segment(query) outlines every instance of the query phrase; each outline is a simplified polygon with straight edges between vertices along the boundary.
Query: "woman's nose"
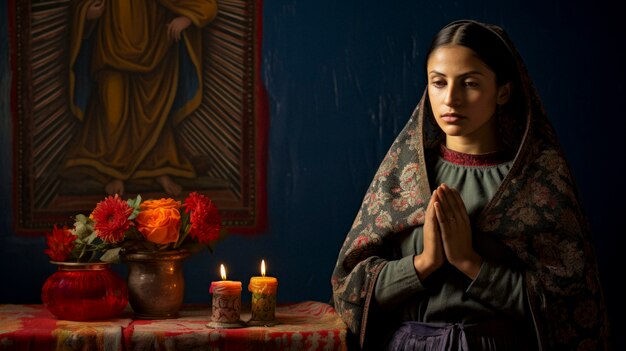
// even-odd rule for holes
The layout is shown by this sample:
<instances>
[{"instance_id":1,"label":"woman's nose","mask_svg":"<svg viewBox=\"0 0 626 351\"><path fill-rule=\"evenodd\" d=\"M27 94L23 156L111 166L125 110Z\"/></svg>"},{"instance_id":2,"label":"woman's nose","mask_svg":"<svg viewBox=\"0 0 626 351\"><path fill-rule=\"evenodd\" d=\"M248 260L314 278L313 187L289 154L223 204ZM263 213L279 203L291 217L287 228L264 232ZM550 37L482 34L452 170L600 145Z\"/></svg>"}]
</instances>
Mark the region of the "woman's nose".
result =
<instances>
[{"instance_id":1,"label":"woman's nose","mask_svg":"<svg viewBox=\"0 0 626 351\"><path fill-rule=\"evenodd\" d=\"M444 103L449 106L457 106L460 104L461 100L460 91L456 84L449 84L446 93L444 100Z\"/></svg>"}]
</instances>

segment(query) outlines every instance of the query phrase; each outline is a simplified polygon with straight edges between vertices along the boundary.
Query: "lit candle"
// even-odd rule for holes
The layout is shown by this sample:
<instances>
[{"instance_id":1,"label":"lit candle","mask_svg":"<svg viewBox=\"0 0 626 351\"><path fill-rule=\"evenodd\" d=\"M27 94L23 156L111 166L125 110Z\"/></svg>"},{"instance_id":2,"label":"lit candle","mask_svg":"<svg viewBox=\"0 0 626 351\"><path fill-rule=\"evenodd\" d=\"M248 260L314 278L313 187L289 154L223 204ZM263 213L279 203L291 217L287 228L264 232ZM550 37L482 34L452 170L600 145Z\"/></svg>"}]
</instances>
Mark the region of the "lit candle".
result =
<instances>
[{"instance_id":1,"label":"lit candle","mask_svg":"<svg viewBox=\"0 0 626 351\"><path fill-rule=\"evenodd\" d=\"M268 324L266 322L271 322L275 320L275 311L277 287L278 283L276 278L272 277L266 277L265 263L262 259L261 268L261 277L256 276L251 278L248 289L252 294L251 309L251 317L250 322L259 322L262 324Z\"/></svg>"},{"instance_id":2,"label":"lit candle","mask_svg":"<svg viewBox=\"0 0 626 351\"><path fill-rule=\"evenodd\" d=\"M226 271L224 265L221 263L220 270L222 281L212 281L210 288L210 292L212 295L212 321L218 323L239 323L241 310L241 299L242 283L239 281L232 281L226 280Z\"/></svg>"}]
</instances>

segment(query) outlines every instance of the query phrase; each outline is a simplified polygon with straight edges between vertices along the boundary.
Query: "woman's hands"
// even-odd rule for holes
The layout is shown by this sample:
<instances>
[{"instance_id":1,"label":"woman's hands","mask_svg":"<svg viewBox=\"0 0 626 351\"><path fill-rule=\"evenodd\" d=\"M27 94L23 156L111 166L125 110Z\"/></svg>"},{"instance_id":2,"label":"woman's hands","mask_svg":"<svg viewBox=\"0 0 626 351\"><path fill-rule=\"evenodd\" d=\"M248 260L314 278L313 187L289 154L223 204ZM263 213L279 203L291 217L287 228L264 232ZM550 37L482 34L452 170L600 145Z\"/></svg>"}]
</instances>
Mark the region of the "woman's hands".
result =
<instances>
[{"instance_id":1,"label":"woman's hands","mask_svg":"<svg viewBox=\"0 0 626 351\"><path fill-rule=\"evenodd\" d=\"M472 234L468 215L459 192L442 183L433 193L427 209L424 227L424 251L414 258L414 265L420 278L423 279L442 265L445 260L472 279L476 278L482 263L482 257L474 251L472 243Z\"/></svg>"},{"instance_id":2,"label":"woman's hands","mask_svg":"<svg viewBox=\"0 0 626 351\"><path fill-rule=\"evenodd\" d=\"M423 280L428 276L442 266L445 261L445 255L443 247L441 235L438 224L434 205L437 201L437 191L435 190L432 195L427 208L425 216L425 221L423 229L423 250L421 254L414 257L414 266L421 281Z\"/></svg>"},{"instance_id":3,"label":"woman's hands","mask_svg":"<svg viewBox=\"0 0 626 351\"><path fill-rule=\"evenodd\" d=\"M450 188L445 184L441 184L435 191L438 196L438 201L434 204L446 258L448 262L472 279L476 277L480 269L482 262L482 257L474 251L472 243L472 235L469 218L465 206L461 197L457 190Z\"/></svg>"},{"instance_id":4,"label":"woman's hands","mask_svg":"<svg viewBox=\"0 0 626 351\"><path fill-rule=\"evenodd\" d=\"M86 19L90 20L94 20L97 19L103 14L105 6L105 0L100 0L102 1L97 1L90 5L86 13Z\"/></svg>"},{"instance_id":5,"label":"woman's hands","mask_svg":"<svg viewBox=\"0 0 626 351\"><path fill-rule=\"evenodd\" d=\"M168 37L176 42L180 41L181 34L184 30L190 26L191 21L188 17L184 16L179 16L175 18L167 25Z\"/></svg>"}]
</instances>

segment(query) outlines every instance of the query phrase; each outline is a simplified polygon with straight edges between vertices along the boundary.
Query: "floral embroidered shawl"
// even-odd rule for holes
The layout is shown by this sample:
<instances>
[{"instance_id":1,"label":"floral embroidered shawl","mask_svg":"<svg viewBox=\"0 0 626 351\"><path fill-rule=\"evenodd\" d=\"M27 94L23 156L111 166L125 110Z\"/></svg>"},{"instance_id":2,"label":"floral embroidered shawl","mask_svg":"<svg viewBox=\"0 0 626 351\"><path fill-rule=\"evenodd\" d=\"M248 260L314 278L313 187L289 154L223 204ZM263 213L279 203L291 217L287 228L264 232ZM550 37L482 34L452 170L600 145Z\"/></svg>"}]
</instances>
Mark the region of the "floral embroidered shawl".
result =
<instances>
[{"instance_id":1,"label":"floral embroidered shawl","mask_svg":"<svg viewBox=\"0 0 626 351\"><path fill-rule=\"evenodd\" d=\"M496 26L484 25L502 38L518 62L525 117L504 127L513 135L518 131L517 138L511 137L517 151L513 166L496 193L473 224L475 229L499 239L525 264L525 283L530 306L542 348L553 350L608 350L608 323L600 285L594 248L590 242L590 233L586 219L580 207L575 183L556 136L520 57L506 34ZM442 131L434 124L426 92L422 98L408 123L395 140L374 177L351 229L341 249L332 277L333 303L354 336L358 336L360 346L364 347L367 330L368 314L376 304L371 300L378 274L388 258L386 244L390 236L409 228L423 225L425 212L432 190L438 184L429 184L426 166L426 150L438 145L443 136Z\"/></svg>"}]
</instances>

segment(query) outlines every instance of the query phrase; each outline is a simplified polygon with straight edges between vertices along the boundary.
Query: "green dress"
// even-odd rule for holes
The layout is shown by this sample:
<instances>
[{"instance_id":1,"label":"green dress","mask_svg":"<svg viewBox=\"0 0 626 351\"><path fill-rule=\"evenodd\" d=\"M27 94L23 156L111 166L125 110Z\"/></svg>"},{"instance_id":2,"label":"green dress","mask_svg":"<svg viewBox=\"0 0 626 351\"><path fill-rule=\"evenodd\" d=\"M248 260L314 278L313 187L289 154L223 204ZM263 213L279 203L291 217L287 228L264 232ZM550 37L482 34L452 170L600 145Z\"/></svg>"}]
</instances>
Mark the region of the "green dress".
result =
<instances>
[{"instance_id":1,"label":"green dress","mask_svg":"<svg viewBox=\"0 0 626 351\"><path fill-rule=\"evenodd\" d=\"M374 291L375 301L388 323L386 333L388 339L400 322L411 321L430 323L455 323L470 324L491 321L503 321L513 326L518 325L528 332L532 326L527 306L521 265L507 247L492 238L473 230L474 249L482 256L484 260L478 275L473 281L450 264L445 264L424 281L420 281L413 265L413 257L423 252L423 225L400 233L389 238L393 243L389 246L395 248L392 255L398 259L388 261L379 274ZM443 183L458 190L466 206L470 220L480 212L493 196L513 163L500 153L487 154L475 156L454 152L443 147L430 172L432 178L430 184L435 187Z\"/></svg>"}]
</instances>

